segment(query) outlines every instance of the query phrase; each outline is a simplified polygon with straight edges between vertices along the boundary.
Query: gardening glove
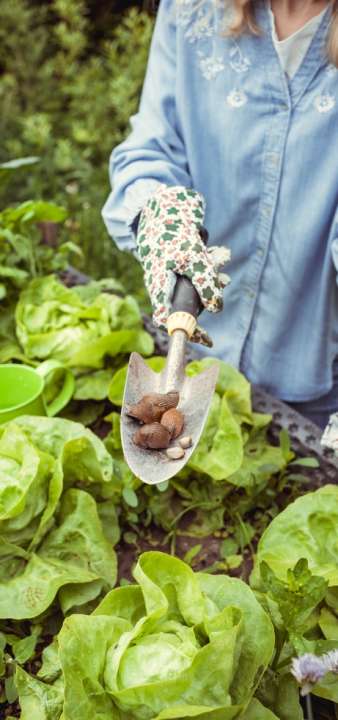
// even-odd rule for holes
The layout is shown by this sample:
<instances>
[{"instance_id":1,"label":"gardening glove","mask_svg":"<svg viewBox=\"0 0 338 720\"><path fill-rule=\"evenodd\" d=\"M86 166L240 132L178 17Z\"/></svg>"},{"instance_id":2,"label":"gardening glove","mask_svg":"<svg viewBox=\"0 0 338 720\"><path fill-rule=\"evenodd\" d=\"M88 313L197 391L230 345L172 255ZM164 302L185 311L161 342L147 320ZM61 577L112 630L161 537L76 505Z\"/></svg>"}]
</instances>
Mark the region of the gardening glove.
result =
<instances>
[{"instance_id":1,"label":"gardening glove","mask_svg":"<svg viewBox=\"0 0 338 720\"><path fill-rule=\"evenodd\" d=\"M230 252L228 248L214 247L206 248L203 239L206 233L203 224L205 209L204 197L196 191L179 186L169 187L161 184L148 201L140 216L137 234L137 245L139 258L144 268L145 283L152 303L154 324L165 330L178 274L187 276L200 296L201 303L209 312L219 312L223 307L223 289L231 281L227 275L218 273L218 269L230 259ZM197 326L191 340L211 347L213 343L203 328Z\"/></svg>"}]
</instances>

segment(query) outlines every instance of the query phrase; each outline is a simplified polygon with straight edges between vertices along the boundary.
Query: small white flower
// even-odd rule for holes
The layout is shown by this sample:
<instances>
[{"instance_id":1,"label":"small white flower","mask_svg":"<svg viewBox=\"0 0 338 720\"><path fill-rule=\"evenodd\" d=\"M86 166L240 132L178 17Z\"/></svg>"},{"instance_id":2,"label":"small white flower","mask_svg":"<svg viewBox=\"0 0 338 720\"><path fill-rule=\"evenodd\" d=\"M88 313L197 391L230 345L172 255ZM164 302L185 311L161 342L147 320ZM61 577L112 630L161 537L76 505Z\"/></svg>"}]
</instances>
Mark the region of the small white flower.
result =
<instances>
[{"instance_id":1,"label":"small white flower","mask_svg":"<svg viewBox=\"0 0 338 720\"><path fill-rule=\"evenodd\" d=\"M331 672L336 673L338 674L338 650L333 650L324 655L324 661L327 668L327 672Z\"/></svg>"},{"instance_id":2,"label":"small white flower","mask_svg":"<svg viewBox=\"0 0 338 720\"><path fill-rule=\"evenodd\" d=\"M211 37L213 33L213 29L210 21L210 17L204 15L200 15L190 29L186 32L185 37L192 43L197 41L204 37Z\"/></svg>"},{"instance_id":3,"label":"small white flower","mask_svg":"<svg viewBox=\"0 0 338 720\"><path fill-rule=\"evenodd\" d=\"M231 107L235 108L239 108L246 104L248 100L247 96L243 91L239 90L233 90L228 94L227 98L227 102Z\"/></svg>"},{"instance_id":4,"label":"small white flower","mask_svg":"<svg viewBox=\"0 0 338 720\"><path fill-rule=\"evenodd\" d=\"M199 52L199 65L203 75L207 80L212 80L216 75L224 70L225 66L221 57L216 57L212 56L207 58L202 52Z\"/></svg>"},{"instance_id":5,"label":"small white flower","mask_svg":"<svg viewBox=\"0 0 338 720\"><path fill-rule=\"evenodd\" d=\"M306 695L319 680L323 678L328 671L325 659L325 656L316 656L310 653L308 653L298 658L294 658L292 662L291 672L301 687L301 695Z\"/></svg>"},{"instance_id":6,"label":"small white flower","mask_svg":"<svg viewBox=\"0 0 338 720\"><path fill-rule=\"evenodd\" d=\"M210 37L214 34L214 19L212 11L200 7L200 0L188 0L188 3L184 0L178 0L177 5L177 19L178 25L186 28L184 35L188 42L195 43L203 38Z\"/></svg>"},{"instance_id":7,"label":"small white flower","mask_svg":"<svg viewBox=\"0 0 338 720\"><path fill-rule=\"evenodd\" d=\"M67 194L74 195L78 193L79 191L79 186L77 182L75 181L70 181L65 187Z\"/></svg>"},{"instance_id":8,"label":"small white flower","mask_svg":"<svg viewBox=\"0 0 338 720\"><path fill-rule=\"evenodd\" d=\"M230 67L236 72L240 74L244 73L248 71L251 65L250 61L247 57L243 55L238 45L234 40L234 46L230 51Z\"/></svg>"},{"instance_id":9,"label":"small white flower","mask_svg":"<svg viewBox=\"0 0 338 720\"><path fill-rule=\"evenodd\" d=\"M318 112L323 113L330 112L335 106L336 102L334 96L328 93L329 94L325 94L317 96L314 101L314 105Z\"/></svg>"},{"instance_id":10,"label":"small white flower","mask_svg":"<svg viewBox=\"0 0 338 720\"><path fill-rule=\"evenodd\" d=\"M239 73L243 73L247 72L251 64L249 60L245 58L236 58L230 61L230 66L235 72Z\"/></svg>"},{"instance_id":11,"label":"small white flower","mask_svg":"<svg viewBox=\"0 0 338 720\"><path fill-rule=\"evenodd\" d=\"M329 64L326 69L325 71L328 77L334 77L338 71L338 70L333 64Z\"/></svg>"}]
</instances>

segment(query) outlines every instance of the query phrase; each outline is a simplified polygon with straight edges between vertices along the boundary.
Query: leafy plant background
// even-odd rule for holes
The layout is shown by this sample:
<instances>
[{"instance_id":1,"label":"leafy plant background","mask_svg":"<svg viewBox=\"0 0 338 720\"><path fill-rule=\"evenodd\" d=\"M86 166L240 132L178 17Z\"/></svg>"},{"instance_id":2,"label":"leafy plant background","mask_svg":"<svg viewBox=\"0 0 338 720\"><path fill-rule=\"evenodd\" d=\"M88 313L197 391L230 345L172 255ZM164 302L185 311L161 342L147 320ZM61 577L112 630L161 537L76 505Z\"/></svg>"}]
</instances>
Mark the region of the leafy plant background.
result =
<instances>
[{"instance_id":1,"label":"leafy plant background","mask_svg":"<svg viewBox=\"0 0 338 720\"><path fill-rule=\"evenodd\" d=\"M109 190L108 161L111 150L129 133L128 118L136 111L143 80L153 23L153 15L146 11L142 0L99 0L52 0L41 2L30 0L0 0L0 101L2 110L0 120L1 148L0 163L20 157L39 156L38 164L13 173L4 187L0 186L0 207L26 200L52 200L68 209L68 219L60 230L60 239L76 243L83 250L83 259L76 262L81 269L94 277L123 275L126 290L132 289L143 299L142 280L137 263L118 251L106 232L101 216L101 209Z\"/></svg>"}]
</instances>

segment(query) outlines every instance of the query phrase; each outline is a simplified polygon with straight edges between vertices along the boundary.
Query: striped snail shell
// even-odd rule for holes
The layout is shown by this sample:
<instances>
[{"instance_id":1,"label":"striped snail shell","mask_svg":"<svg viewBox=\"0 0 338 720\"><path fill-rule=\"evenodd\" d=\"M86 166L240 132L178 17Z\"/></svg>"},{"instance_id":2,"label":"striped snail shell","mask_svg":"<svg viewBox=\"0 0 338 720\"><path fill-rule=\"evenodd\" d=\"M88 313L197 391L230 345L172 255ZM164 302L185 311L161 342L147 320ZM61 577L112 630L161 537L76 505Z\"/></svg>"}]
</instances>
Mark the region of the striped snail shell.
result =
<instances>
[{"instance_id":1,"label":"striped snail shell","mask_svg":"<svg viewBox=\"0 0 338 720\"><path fill-rule=\"evenodd\" d=\"M155 422L150 424L146 424L139 428L133 437L133 442L138 446L147 449L164 449L168 448L170 441L170 435L169 430L159 423Z\"/></svg>"},{"instance_id":2,"label":"striped snail shell","mask_svg":"<svg viewBox=\"0 0 338 720\"><path fill-rule=\"evenodd\" d=\"M181 434L184 424L184 418L183 413L176 409L177 408L172 408L164 413L161 419L161 424L168 429L170 433L171 439L175 439Z\"/></svg>"},{"instance_id":3,"label":"striped snail shell","mask_svg":"<svg viewBox=\"0 0 338 720\"><path fill-rule=\"evenodd\" d=\"M147 424L160 421L164 413L168 410L177 406L179 401L179 393L175 391L172 391L165 394L157 393L153 393L143 396L137 404L131 405L126 407L126 413L130 416L145 424Z\"/></svg>"}]
</instances>

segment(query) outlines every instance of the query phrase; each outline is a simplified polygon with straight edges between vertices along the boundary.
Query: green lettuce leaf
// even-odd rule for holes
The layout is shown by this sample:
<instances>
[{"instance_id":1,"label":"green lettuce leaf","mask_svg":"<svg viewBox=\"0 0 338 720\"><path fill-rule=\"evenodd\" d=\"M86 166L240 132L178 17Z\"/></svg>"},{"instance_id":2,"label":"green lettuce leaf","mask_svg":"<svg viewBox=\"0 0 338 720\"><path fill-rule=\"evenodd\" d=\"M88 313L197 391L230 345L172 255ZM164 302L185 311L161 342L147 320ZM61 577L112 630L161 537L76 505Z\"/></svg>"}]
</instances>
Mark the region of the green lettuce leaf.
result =
<instances>
[{"instance_id":1,"label":"green lettuce leaf","mask_svg":"<svg viewBox=\"0 0 338 720\"><path fill-rule=\"evenodd\" d=\"M199 443L188 464L191 469L208 475L214 480L219 481L227 479L240 468L243 460L243 442L240 426L230 410L226 395L221 399L216 393L213 398L211 407L206 425Z\"/></svg>"},{"instance_id":2,"label":"green lettuce leaf","mask_svg":"<svg viewBox=\"0 0 338 720\"><path fill-rule=\"evenodd\" d=\"M128 366L125 365L115 372L111 380L108 391L108 397L111 403L116 406L121 407L123 402L123 398L125 385L127 376ZM145 359L146 364L155 372L161 372L165 365L165 358L157 356Z\"/></svg>"},{"instance_id":3,"label":"green lettuce leaf","mask_svg":"<svg viewBox=\"0 0 338 720\"><path fill-rule=\"evenodd\" d=\"M252 576L252 581L255 586L259 584L259 566L264 560L280 580L287 580L288 571L296 565L299 560L303 558L307 560L310 571L315 575L324 578L328 583L330 587L338 586L338 486L327 485L322 488L297 499L273 520L260 539L258 547L254 572Z\"/></svg>"},{"instance_id":4,"label":"green lettuce leaf","mask_svg":"<svg viewBox=\"0 0 338 720\"><path fill-rule=\"evenodd\" d=\"M53 685L49 685L41 681L30 675L17 665L15 676L15 682L20 696L21 720L59 720L62 711L63 697L63 685L62 680L56 680Z\"/></svg>"},{"instance_id":5,"label":"green lettuce leaf","mask_svg":"<svg viewBox=\"0 0 338 720\"><path fill-rule=\"evenodd\" d=\"M251 402L251 388L250 384L242 374L232 366L218 360L219 370L219 374L216 387L216 391L221 397L225 394L229 408L239 423L245 422L249 424L253 424L253 416ZM206 358L189 363L186 371L188 376L193 376L215 364L215 358Z\"/></svg>"},{"instance_id":6,"label":"green lettuce leaf","mask_svg":"<svg viewBox=\"0 0 338 720\"><path fill-rule=\"evenodd\" d=\"M93 372L87 373L76 378L76 384L75 391L73 396L74 400L86 400L84 401L93 400L100 401L106 399L113 372L110 368L105 370L100 370Z\"/></svg>"},{"instance_id":7,"label":"green lettuce leaf","mask_svg":"<svg viewBox=\"0 0 338 720\"><path fill-rule=\"evenodd\" d=\"M118 484L113 475L113 462L102 441L80 424L57 418L23 416L0 427L0 617L18 619L32 618L47 610L59 592L58 600L64 612L87 603L114 586L116 578L116 559L113 547L118 538L117 514L111 498Z\"/></svg>"},{"instance_id":8,"label":"green lettuce leaf","mask_svg":"<svg viewBox=\"0 0 338 720\"><path fill-rule=\"evenodd\" d=\"M329 610L337 608L338 577L338 486L326 485L318 490L299 498L271 522L259 541L254 569L250 581L252 586L264 591L259 597L269 609L275 625L278 639L275 665L285 668L290 651L298 655L310 652L318 655L337 647L338 627L337 616ZM336 675L329 674L311 690L316 695L337 702L338 698L338 683ZM294 720L291 713L285 716L287 720ZM287 651L287 640L290 644Z\"/></svg>"},{"instance_id":9,"label":"green lettuce leaf","mask_svg":"<svg viewBox=\"0 0 338 720\"><path fill-rule=\"evenodd\" d=\"M35 553L31 553L28 562L19 568L15 576L9 579L0 572L0 618L27 619L36 617L48 609L60 590L59 599L62 610L66 613L71 608L82 604L98 596L101 592L114 586L116 579L116 557L112 547L104 535L94 499L84 491L71 489L64 494L59 511L56 516L57 527L50 531ZM86 585L86 593L79 585Z\"/></svg>"},{"instance_id":10,"label":"green lettuce leaf","mask_svg":"<svg viewBox=\"0 0 338 720\"><path fill-rule=\"evenodd\" d=\"M240 720L282 720L267 708L262 705L256 698L253 698L249 706L245 712L240 716ZM296 720L296 717L293 719Z\"/></svg>"},{"instance_id":11,"label":"green lettuce leaf","mask_svg":"<svg viewBox=\"0 0 338 720\"><path fill-rule=\"evenodd\" d=\"M135 350L147 356L153 351L153 340L143 329L140 312L136 301L130 296L122 297L108 293L90 294L88 288L86 295L76 288L67 289L54 275L34 279L22 292L16 308L16 328L17 336L28 358L37 359L56 358L69 367L102 368L105 356L114 357L119 354Z\"/></svg>"},{"instance_id":12,"label":"green lettuce leaf","mask_svg":"<svg viewBox=\"0 0 338 720\"><path fill-rule=\"evenodd\" d=\"M273 652L274 636L270 620L255 598L249 587L239 580L224 576L210 576L205 573L195 573L182 561L162 553L151 552L141 555L133 574L138 584L118 588L110 592L91 616L73 615L67 618L58 637L58 652L64 686L61 720L90 720L95 717L105 720L159 720L194 717L221 720L243 717L249 720L258 719L258 700L250 704L260 679L269 663ZM19 693L33 698L42 719L48 707L48 690L31 685L20 676ZM59 714L53 713L50 720L58 720ZM264 717L269 720L275 716L266 712Z\"/></svg>"},{"instance_id":13,"label":"green lettuce leaf","mask_svg":"<svg viewBox=\"0 0 338 720\"><path fill-rule=\"evenodd\" d=\"M257 692L257 697L271 712L275 713L279 720L303 720L303 712L300 703L299 689L296 681L290 673L286 672L281 675L269 668L265 674Z\"/></svg>"}]
</instances>

